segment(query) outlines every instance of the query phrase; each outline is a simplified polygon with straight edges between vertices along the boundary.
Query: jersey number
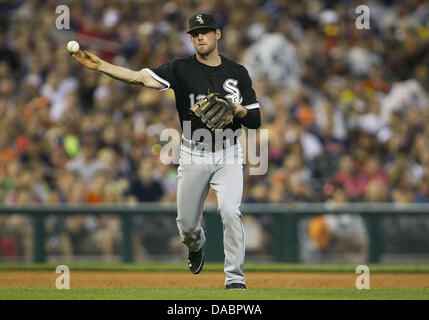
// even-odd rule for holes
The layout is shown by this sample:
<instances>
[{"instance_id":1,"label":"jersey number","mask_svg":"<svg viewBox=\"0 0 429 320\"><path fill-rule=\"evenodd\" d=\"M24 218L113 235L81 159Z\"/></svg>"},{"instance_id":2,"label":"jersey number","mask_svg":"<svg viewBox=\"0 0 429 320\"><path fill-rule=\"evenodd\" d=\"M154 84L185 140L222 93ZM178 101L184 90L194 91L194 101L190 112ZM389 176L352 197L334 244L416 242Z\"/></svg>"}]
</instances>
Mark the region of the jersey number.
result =
<instances>
[{"instance_id":1,"label":"jersey number","mask_svg":"<svg viewBox=\"0 0 429 320\"><path fill-rule=\"evenodd\" d=\"M189 94L190 101L190 105L193 106L196 102L197 101L204 98L206 96L201 94L197 95L196 100L195 99L195 94L191 93L193 94Z\"/></svg>"}]
</instances>

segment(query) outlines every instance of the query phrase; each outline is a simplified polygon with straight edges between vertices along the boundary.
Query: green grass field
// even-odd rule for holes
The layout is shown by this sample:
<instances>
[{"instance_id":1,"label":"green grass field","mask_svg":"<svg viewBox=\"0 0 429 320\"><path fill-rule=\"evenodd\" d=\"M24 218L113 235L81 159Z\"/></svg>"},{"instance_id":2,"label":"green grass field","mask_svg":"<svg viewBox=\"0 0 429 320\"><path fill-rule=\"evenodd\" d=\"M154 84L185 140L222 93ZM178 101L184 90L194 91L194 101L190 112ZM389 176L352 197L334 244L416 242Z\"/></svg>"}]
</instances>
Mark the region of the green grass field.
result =
<instances>
[{"instance_id":1,"label":"green grass field","mask_svg":"<svg viewBox=\"0 0 429 320\"><path fill-rule=\"evenodd\" d=\"M429 300L429 290L409 289L372 289L368 290L346 289L249 289L245 291L228 291L224 289L194 288L90 288L73 288L66 290L60 290L53 288L0 288L0 300L106 300L217 300L381 300Z\"/></svg>"},{"instance_id":2,"label":"green grass field","mask_svg":"<svg viewBox=\"0 0 429 320\"><path fill-rule=\"evenodd\" d=\"M21 287L0 287L0 300L124 300L222 300L327 300L429 300L429 289L372 289L368 290L346 289L294 289L250 288L246 291L229 291L217 288L150 288L146 287L130 288L73 288L66 290L59 290L54 288L38 287L27 288ZM164 271L171 272L188 270L185 264L164 264L67 264L71 271L75 270L98 271ZM254 264L248 263L245 272L259 271L282 272L355 272L356 265L318 265L284 264L273 263L267 264ZM369 265L371 273L429 273L429 265ZM58 264L0 264L0 271L15 270L27 271L36 270L54 271ZM223 271L223 265L219 263L207 263L204 271Z\"/></svg>"}]
</instances>

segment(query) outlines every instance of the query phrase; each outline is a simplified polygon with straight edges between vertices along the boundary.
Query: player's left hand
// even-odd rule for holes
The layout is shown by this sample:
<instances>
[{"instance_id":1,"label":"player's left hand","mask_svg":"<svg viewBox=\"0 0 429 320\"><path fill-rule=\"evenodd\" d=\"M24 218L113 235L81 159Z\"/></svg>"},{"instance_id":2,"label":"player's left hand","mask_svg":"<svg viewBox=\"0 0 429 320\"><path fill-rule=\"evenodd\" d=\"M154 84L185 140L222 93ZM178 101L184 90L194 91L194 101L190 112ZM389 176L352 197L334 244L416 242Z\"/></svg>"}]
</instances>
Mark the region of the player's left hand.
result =
<instances>
[{"instance_id":1,"label":"player's left hand","mask_svg":"<svg viewBox=\"0 0 429 320\"><path fill-rule=\"evenodd\" d=\"M247 109L243 106L241 104L235 103L235 116L237 116L239 118L244 118L247 114Z\"/></svg>"},{"instance_id":2,"label":"player's left hand","mask_svg":"<svg viewBox=\"0 0 429 320\"><path fill-rule=\"evenodd\" d=\"M241 105L237 103L235 103L230 100L229 99L230 105L231 103L234 107L234 116L237 116L238 118L242 118L246 116L247 114L247 109ZM220 102L224 101L224 100L217 98L215 99Z\"/></svg>"}]
</instances>

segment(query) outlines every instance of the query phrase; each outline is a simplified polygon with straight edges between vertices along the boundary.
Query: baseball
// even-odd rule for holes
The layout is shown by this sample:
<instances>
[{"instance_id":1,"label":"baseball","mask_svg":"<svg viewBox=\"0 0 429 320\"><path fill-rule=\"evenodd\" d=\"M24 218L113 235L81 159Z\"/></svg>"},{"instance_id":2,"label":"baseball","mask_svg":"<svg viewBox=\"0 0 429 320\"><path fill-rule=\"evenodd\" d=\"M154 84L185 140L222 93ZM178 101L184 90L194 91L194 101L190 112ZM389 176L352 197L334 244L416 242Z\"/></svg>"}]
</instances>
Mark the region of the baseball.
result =
<instances>
[{"instance_id":1,"label":"baseball","mask_svg":"<svg viewBox=\"0 0 429 320\"><path fill-rule=\"evenodd\" d=\"M76 41L72 40L67 43L67 51L70 53L75 53L79 51L79 43Z\"/></svg>"}]
</instances>

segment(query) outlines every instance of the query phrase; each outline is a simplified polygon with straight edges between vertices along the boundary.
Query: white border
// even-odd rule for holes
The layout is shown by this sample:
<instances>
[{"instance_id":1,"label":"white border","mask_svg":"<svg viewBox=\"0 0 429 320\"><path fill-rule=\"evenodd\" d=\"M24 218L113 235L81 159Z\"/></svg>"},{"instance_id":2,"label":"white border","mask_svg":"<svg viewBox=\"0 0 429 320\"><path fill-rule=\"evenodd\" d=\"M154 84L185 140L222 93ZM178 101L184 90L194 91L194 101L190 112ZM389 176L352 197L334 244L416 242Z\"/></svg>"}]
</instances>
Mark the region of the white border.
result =
<instances>
[{"instance_id":1,"label":"white border","mask_svg":"<svg viewBox=\"0 0 429 320\"><path fill-rule=\"evenodd\" d=\"M154 72L150 69L149 68L145 68L142 70L146 70L154 79L167 86L167 87L160 89L159 90L159 91L163 91L169 89L170 87L170 83L164 79L159 76Z\"/></svg>"},{"instance_id":2,"label":"white border","mask_svg":"<svg viewBox=\"0 0 429 320\"><path fill-rule=\"evenodd\" d=\"M251 104L244 107L249 110L252 109L260 108L260 107L259 103L253 103L255 104Z\"/></svg>"}]
</instances>

